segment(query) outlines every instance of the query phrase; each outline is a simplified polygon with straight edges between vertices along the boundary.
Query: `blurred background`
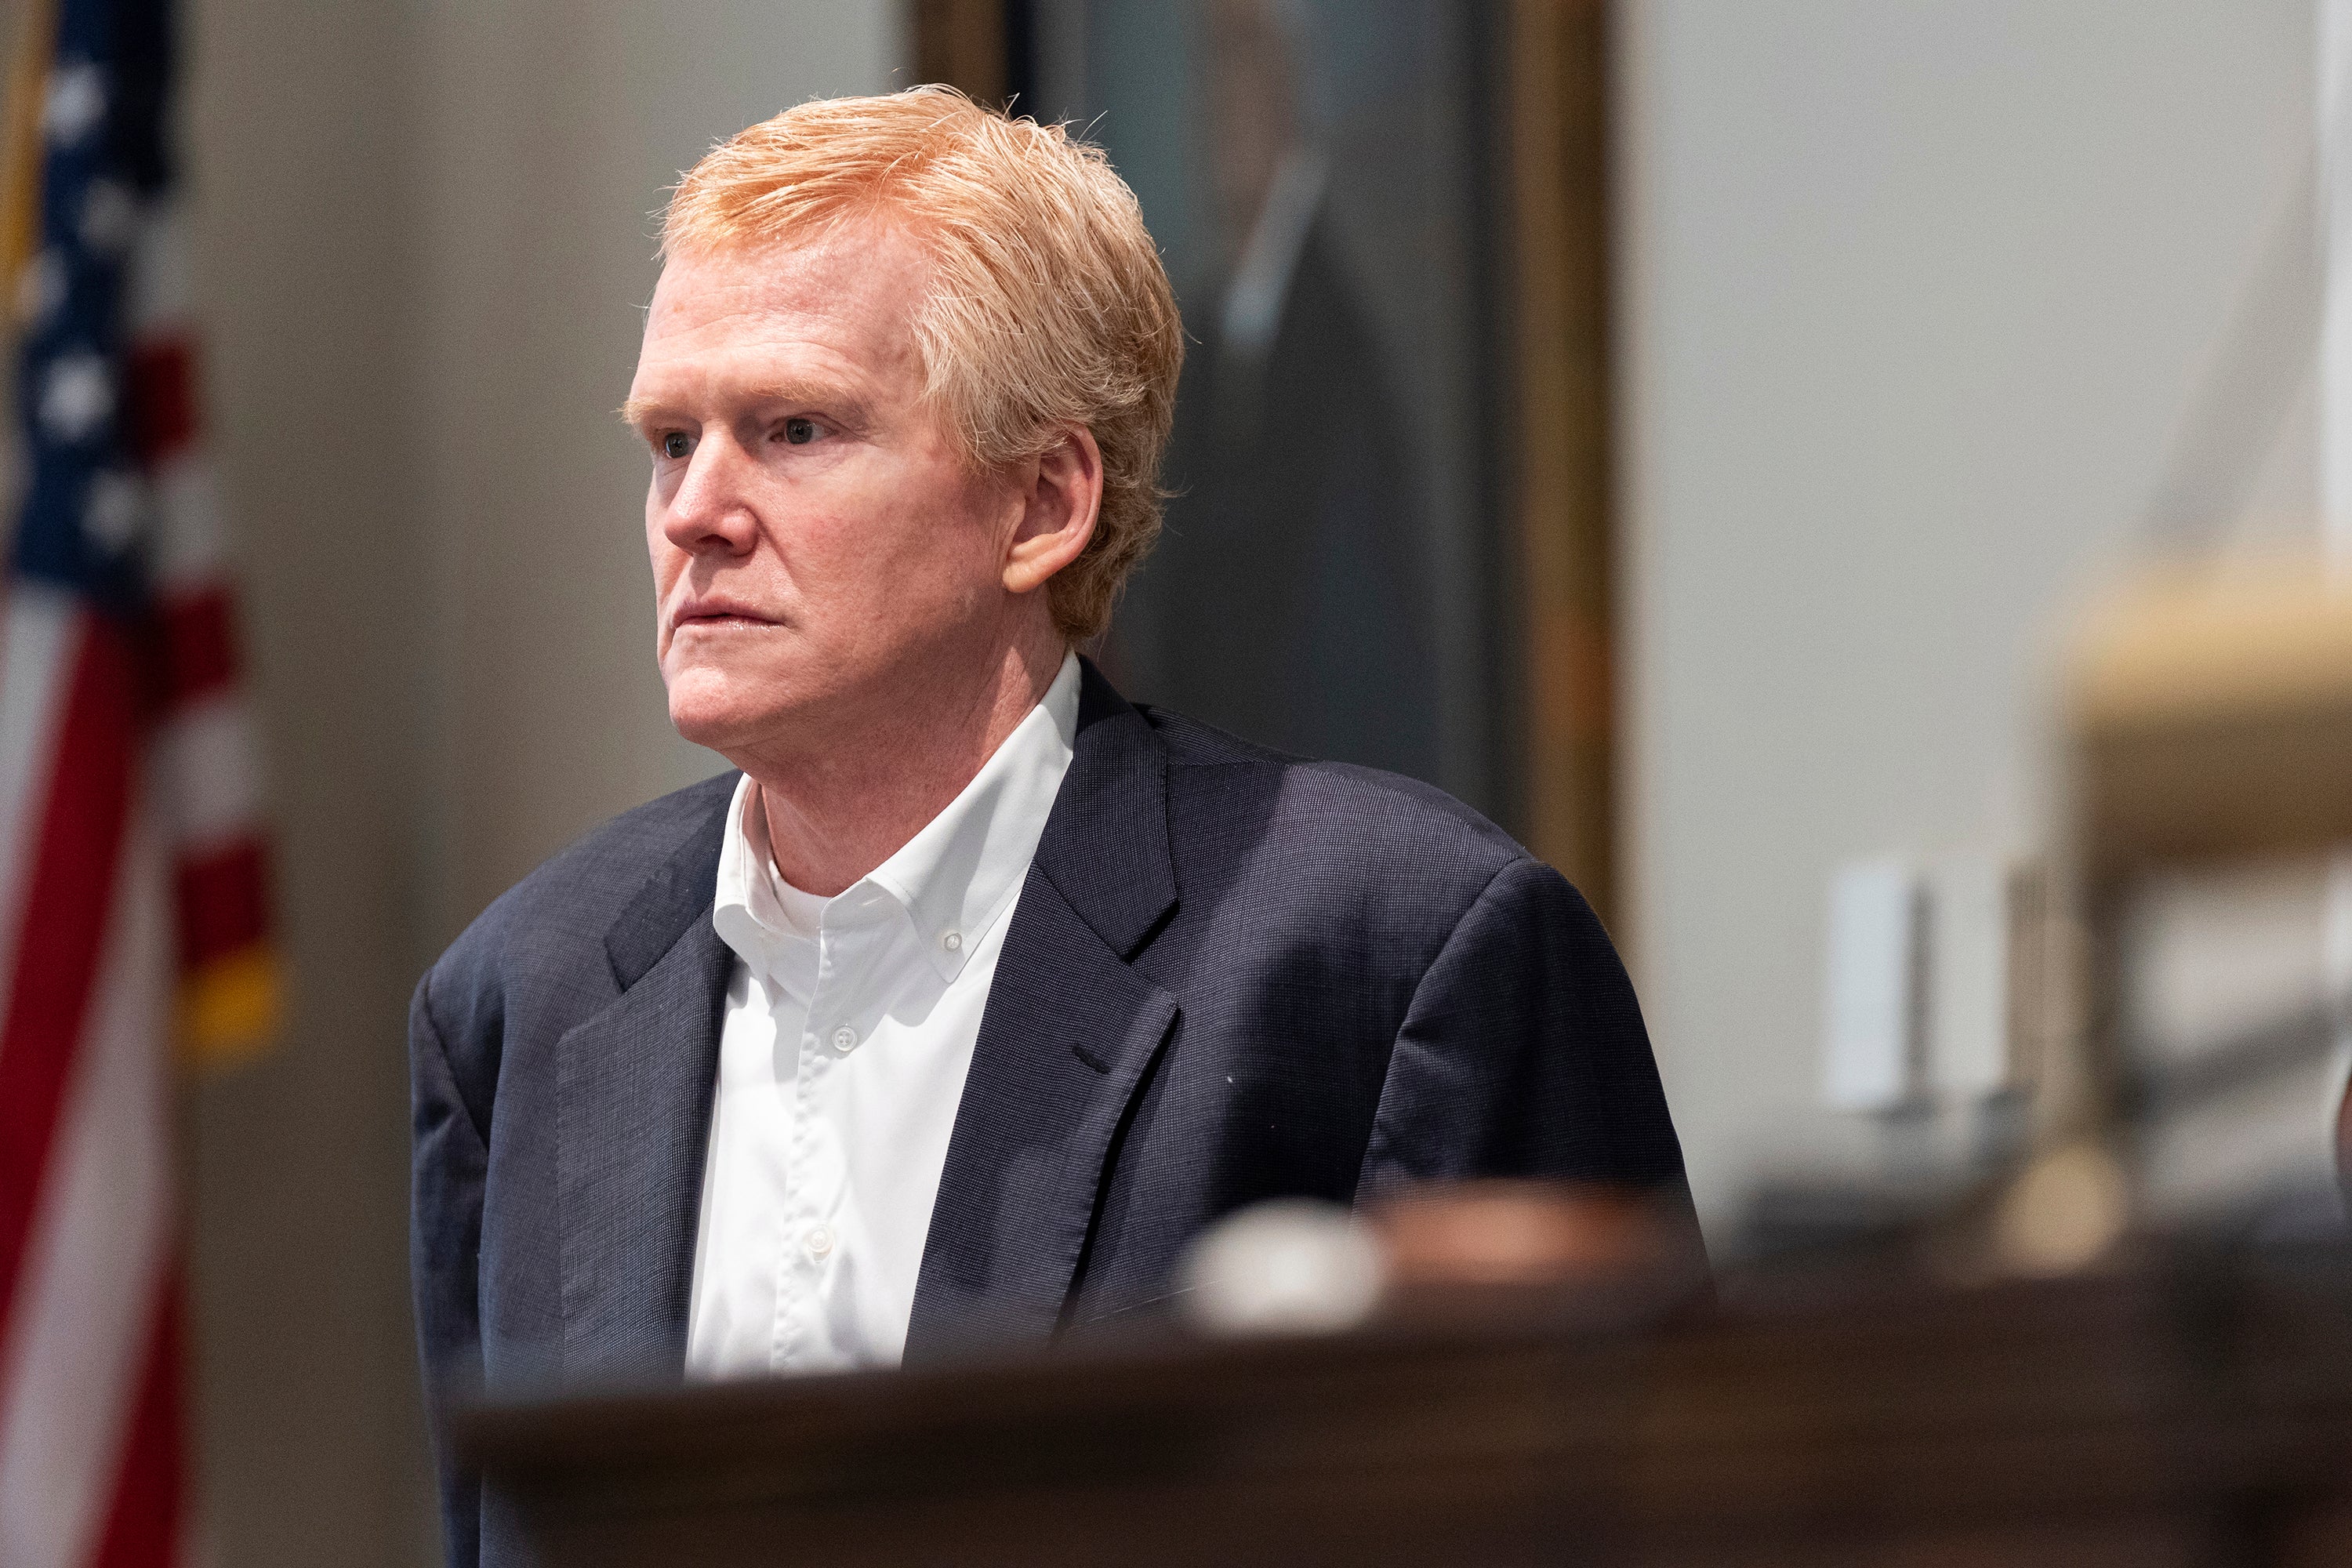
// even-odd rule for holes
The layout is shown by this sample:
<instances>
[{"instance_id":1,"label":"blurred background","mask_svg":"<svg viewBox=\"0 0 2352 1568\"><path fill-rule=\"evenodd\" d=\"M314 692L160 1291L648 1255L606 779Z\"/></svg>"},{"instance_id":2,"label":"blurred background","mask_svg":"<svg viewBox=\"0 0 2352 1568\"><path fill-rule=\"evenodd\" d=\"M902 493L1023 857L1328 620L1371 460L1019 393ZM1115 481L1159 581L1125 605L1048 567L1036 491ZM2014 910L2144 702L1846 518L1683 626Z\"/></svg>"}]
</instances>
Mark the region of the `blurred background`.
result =
<instances>
[{"instance_id":1,"label":"blurred background","mask_svg":"<svg viewBox=\"0 0 2352 1568\"><path fill-rule=\"evenodd\" d=\"M944 79L1098 139L1141 197L1194 337L1172 463L1171 527L1100 653L1126 688L1273 744L1401 769L1454 790L1567 870L1601 908L1637 980L1711 1243L1731 1252L1776 1184L1932 1189L2027 1121L2069 959L2063 869L2082 848L2064 674L2085 606L2158 557L2316 554L2352 500L2352 342L2328 307L2329 67L2352 61L2325 0L389 0L371 6L197 0L185 14L184 137L208 407L267 760L292 1013L271 1055L191 1089L185 1110L203 1493L224 1564L424 1563L436 1552L406 1298L404 1004L417 973L494 895L592 823L721 765L669 733L655 663L640 519L643 459L613 416L630 376L663 190L713 141L801 100ZM2284 842L2139 876L2114 907L2121 1002L2146 1040L2194 1043L2323 1002L2352 980L2352 922L2324 851ZM2326 1032L2151 1143L2160 1200L2192 1209L2323 1183L2340 1069Z\"/></svg>"}]
</instances>

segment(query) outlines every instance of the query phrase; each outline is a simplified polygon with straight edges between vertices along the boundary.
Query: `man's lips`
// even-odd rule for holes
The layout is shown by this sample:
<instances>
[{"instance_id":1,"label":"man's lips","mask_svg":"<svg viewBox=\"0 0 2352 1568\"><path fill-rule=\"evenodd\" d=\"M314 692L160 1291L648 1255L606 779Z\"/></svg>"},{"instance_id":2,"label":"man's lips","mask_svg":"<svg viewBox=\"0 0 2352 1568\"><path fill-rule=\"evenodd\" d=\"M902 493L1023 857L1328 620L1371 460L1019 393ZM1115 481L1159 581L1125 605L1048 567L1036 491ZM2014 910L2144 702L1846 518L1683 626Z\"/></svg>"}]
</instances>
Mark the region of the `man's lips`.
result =
<instances>
[{"instance_id":1,"label":"man's lips","mask_svg":"<svg viewBox=\"0 0 2352 1568\"><path fill-rule=\"evenodd\" d=\"M738 601L711 598L692 600L679 606L671 618L673 631L697 627L713 629L778 625L776 618Z\"/></svg>"}]
</instances>

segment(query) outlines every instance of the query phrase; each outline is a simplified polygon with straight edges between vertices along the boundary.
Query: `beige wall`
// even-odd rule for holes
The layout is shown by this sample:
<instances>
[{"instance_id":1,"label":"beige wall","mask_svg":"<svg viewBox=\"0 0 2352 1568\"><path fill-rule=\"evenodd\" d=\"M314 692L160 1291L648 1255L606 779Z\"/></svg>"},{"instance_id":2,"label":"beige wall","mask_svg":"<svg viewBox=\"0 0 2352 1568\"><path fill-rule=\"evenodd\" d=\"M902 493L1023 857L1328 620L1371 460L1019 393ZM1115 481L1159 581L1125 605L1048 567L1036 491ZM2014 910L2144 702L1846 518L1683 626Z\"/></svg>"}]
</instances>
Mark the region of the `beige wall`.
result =
<instances>
[{"instance_id":1,"label":"beige wall","mask_svg":"<svg viewBox=\"0 0 2352 1568\"><path fill-rule=\"evenodd\" d=\"M2068 603L2126 544L2163 475L2178 420L2308 154L2314 78L2311 0L1628 0L1623 64L1626 500L1631 636L1629 850L1635 965L1704 1210L1720 1224L1759 1173L1826 1165L1868 1171L1882 1150L1871 1127L1822 1109L1818 1094L1826 886L1832 866L1854 855L2039 848L2053 828L2054 784L2043 726L2047 667ZM2309 511L2312 446L2288 429L2258 507ZM2302 1104L2312 1156L2325 1108L2315 1090Z\"/></svg>"},{"instance_id":2,"label":"beige wall","mask_svg":"<svg viewBox=\"0 0 2352 1568\"><path fill-rule=\"evenodd\" d=\"M652 279L650 218L665 185L712 139L809 95L887 88L905 49L894 4L309 4L299 0L199 0L187 29L199 282L209 321L212 422L246 586L249 635L276 789L283 912L296 979L292 1027L272 1058L195 1092L189 1119L204 1471L220 1561L232 1568L424 1563L435 1552L405 1301L404 1005L418 969L495 893L593 821L718 766L668 733L660 706L638 517L643 462L614 425Z\"/></svg>"}]
</instances>

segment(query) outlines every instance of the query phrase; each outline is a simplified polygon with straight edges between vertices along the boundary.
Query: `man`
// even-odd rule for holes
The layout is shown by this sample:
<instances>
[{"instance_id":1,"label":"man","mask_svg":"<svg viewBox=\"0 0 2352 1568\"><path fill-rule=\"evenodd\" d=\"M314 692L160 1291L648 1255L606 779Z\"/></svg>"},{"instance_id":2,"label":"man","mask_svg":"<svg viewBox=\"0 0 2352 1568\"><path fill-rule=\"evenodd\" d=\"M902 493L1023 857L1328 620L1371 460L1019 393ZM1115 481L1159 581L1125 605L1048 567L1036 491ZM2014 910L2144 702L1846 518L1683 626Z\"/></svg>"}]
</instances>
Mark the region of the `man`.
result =
<instances>
[{"instance_id":1,"label":"man","mask_svg":"<svg viewBox=\"0 0 2352 1568\"><path fill-rule=\"evenodd\" d=\"M676 193L626 417L648 452L647 535L672 721L740 769L624 815L557 857L495 903L424 978L413 1005L415 1275L425 1362L441 1386L896 1364L977 1341L1034 1343L1164 1298L1177 1255L1207 1223L1255 1200L1298 1194L1346 1203L1401 1181L1488 1174L1559 1176L1680 1193L1681 1160L1632 991L1600 925L1570 886L1494 827L1431 787L1360 769L1292 760L1122 700L1072 647L1095 631L1158 527L1155 482L1182 349L1177 309L1133 198L1095 150L934 89L800 106L714 150ZM461 1477L445 1499L456 1558L505 1561L512 1540Z\"/></svg>"}]
</instances>

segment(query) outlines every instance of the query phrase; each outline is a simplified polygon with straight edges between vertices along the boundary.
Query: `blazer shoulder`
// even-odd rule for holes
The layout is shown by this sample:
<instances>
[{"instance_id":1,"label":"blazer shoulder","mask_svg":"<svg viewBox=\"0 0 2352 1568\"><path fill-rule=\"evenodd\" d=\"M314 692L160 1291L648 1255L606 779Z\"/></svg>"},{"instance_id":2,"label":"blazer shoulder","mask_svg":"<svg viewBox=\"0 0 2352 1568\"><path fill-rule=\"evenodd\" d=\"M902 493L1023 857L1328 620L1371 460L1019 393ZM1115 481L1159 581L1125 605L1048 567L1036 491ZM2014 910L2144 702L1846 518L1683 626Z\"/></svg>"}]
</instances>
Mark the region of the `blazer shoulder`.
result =
<instances>
[{"instance_id":1,"label":"blazer shoulder","mask_svg":"<svg viewBox=\"0 0 2352 1568\"><path fill-rule=\"evenodd\" d=\"M1258 745L1192 719L1154 708L1142 710L1164 746L1171 772L1170 791L1180 818L1198 830L1218 824L1244 829L1263 847L1271 840L1289 855L1343 860L1391 876L1410 866L1419 879L1461 880L1476 890L1514 862L1533 858L1509 834L1465 803L1426 782L1368 766L1299 757Z\"/></svg>"},{"instance_id":2,"label":"blazer shoulder","mask_svg":"<svg viewBox=\"0 0 2352 1568\"><path fill-rule=\"evenodd\" d=\"M729 770L607 819L546 860L487 907L441 956L424 979L424 989L434 996L474 994L499 986L518 955L545 969L601 952L605 934L651 880L685 858L709 858L715 874L719 834L740 773Z\"/></svg>"},{"instance_id":3,"label":"blazer shoulder","mask_svg":"<svg viewBox=\"0 0 2352 1568\"><path fill-rule=\"evenodd\" d=\"M1139 708L1167 752L1169 769L1224 769L1234 774L1227 785L1263 795L1287 795L1307 809L1348 809L1355 820L1454 839L1498 868L1508 860L1527 858L1527 847L1433 784L1349 762L1326 762L1281 752L1163 708Z\"/></svg>"}]
</instances>

